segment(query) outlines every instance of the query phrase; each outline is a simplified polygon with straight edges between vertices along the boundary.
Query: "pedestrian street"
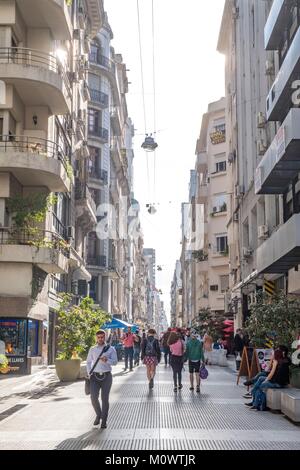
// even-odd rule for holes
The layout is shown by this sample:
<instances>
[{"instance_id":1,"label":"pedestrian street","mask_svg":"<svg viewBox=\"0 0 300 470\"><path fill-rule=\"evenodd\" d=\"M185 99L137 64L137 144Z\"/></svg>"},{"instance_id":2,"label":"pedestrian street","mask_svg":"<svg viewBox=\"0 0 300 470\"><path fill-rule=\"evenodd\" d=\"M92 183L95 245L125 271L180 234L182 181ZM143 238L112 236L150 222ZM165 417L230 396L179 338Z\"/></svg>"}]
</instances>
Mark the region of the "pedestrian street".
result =
<instances>
[{"instance_id":1,"label":"pedestrian street","mask_svg":"<svg viewBox=\"0 0 300 470\"><path fill-rule=\"evenodd\" d=\"M283 415L249 410L244 404L245 386L236 386L236 374L230 367L224 368L210 365L208 379L202 382L200 395L189 390L187 365L183 374L183 389L174 394L171 368L161 363L157 369L153 391L149 391L145 367L141 365L132 372L123 373L123 364L119 363L114 369L107 429L93 429L94 414L89 397L84 395L84 382L62 383L56 381L36 393L32 390L27 392L22 390L20 386L15 394L1 392L6 387L9 379L0 382L0 417L1 421L0 436L0 449L12 449L129 450L270 450L300 450L300 428L289 421Z\"/></svg>"}]
</instances>

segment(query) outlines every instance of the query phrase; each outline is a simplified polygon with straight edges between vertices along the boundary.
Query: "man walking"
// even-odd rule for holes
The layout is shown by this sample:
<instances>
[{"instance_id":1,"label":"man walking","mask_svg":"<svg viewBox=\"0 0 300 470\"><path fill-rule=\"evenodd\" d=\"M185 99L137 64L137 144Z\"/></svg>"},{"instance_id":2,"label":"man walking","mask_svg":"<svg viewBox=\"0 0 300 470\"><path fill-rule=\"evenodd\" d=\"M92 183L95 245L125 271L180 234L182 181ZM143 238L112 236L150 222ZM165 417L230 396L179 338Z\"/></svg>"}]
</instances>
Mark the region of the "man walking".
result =
<instances>
[{"instance_id":1,"label":"man walking","mask_svg":"<svg viewBox=\"0 0 300 470\"><path fill-rule=\"evenodd\" d=\"M134 351L134 366L139 366L140 356L142 339L140 335L138 329L136 333L134 336L134 347L133 345Z\"/></svg>"},{"instance_id":2,"label":"man walking","mask_svg":"<svg viewBox=\"0 0 300 470\"><path fill-rule=\"evenodd\" d=\"M167 366L169 362L170 365L170 349L167 343L171 332L171 328L168 328L167 332L164 333L162 338L161 341L161 346L164 354L165 366Z\"/></svg>"},{"instance_id":3,"label":"man walking","mask_svg":"<svg viewBox=\"0 0 300 470\"><path fill-rule=\"evenodd\" d=\"M242 353L243 353L244 344L243 337L243 333L241 329L239 328L236 330L236 334L234 338L234 350L236 358L236 370L239 371Z\"/></svg>"},{"instance_id":4,"label":"man walking","mask_svg":"<svg viewBox=\"0 0 300 470\"><path fill-rule=\"evenodd\" d=\"M128 330L122 338L124 347L125 355L125 366L124 370L126 371L128 368L128 358L129 360L130 371L134 370L133 369L133 362L134 346L134 342L135 336L131 331L131 327L128 327Z\"/></svg>"},{"instance_id":5,"label":"man walking","mask_svg":"<svg viewBox=\"0 0 300 470\"><path fill-rule=\"evenodd\" d=\"M106 343L106 334L104 330L99 330L96 334L96 339L97 345L90 348L87 359L87 370L88 376L96 361L99 360L90 377L91 402L96 414L96 418L93 425L97 427L102 419L101 428L104 429L107 427L107 420L109 408L109 395L112 384L112 373L111 375L112 366L117 364L117 356L115 348ZM101 390L101 394L102 408L100 407L99 398L100 388Z\"/></svg>"},{"instance_id":6,"label":"man walking","mask_svg":"<svg viewBox=\"0 0 300 470\"><path fill-rule=\"evenodd\" d=\"M196 392L200 394L200 374L199 376L201 362L203 363L205 362L202 343L197 339L197 335L195 330L191 330L191 339L187 342L186 346L185 359L189 361L190 385L190 390L194 392L194 373L196 376Z\"/></svg>"}]
</instances>

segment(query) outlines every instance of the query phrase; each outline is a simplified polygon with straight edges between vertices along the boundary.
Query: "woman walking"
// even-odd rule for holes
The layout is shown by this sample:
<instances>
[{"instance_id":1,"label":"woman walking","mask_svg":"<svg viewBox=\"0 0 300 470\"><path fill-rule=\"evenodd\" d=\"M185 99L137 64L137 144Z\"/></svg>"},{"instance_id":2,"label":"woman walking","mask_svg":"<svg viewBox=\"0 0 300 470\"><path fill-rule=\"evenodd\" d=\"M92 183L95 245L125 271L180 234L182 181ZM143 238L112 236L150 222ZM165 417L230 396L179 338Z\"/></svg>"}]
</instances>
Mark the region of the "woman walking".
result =
<instances>
[{"instance_id":1,"label":"woman walking","mask_svg":"<svg viewBox=\"0 0 300 470\"><path fill-rule=\"evenodd\" d=\"M160 362L161 356L161 352L159 342L155 337L156 333L155 329L149 329L147 337L142 341L141 352L141 358L146 366L147 370L147 376L149 383L149 388L153 390L154 384L154 378L156 371L156 365Z\"/></svg>"},{"instance_id":2,"label":"woman walking","mask_svg":"<svg viewBox=\"0 0 300 470\"><path fill-rule=\"evenodd\" d=\"M172 368L173 372L174 388L174 392L177 392L178 389L181 390L182 388L182 371L184 359L185 348L185 344L182 339L181 334L179 337L178 333L171 332L168 341L168 345L170 348L171 355L170 364ZM178 383L178 388L177 387Z\"/></svg>"}]
</instances>

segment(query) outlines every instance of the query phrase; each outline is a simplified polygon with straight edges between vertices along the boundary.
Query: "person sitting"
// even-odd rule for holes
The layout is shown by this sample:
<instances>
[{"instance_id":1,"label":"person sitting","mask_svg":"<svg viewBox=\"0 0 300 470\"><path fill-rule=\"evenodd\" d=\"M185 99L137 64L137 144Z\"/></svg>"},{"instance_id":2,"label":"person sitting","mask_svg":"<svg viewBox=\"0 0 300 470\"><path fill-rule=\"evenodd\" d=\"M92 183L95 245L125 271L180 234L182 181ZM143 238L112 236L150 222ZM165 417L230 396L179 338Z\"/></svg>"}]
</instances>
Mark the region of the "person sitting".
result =
<instances>
[{"instance_id":1,"label":"person sitting","mask_svg":"<svg viewBox=\"0 0 300 470\"><path fill-rule=\"evenodd\" d=\"M252 402L245 404L253 410L258 410L260 405L261 400L266 403L265 390L269 388L283 388L289 384L289 367L291 362L287 355L288 353L288 348L285 346L281 346L275 350L271 369L267 376L260 376L256 381L253 388L251 393L253 398Z\"/></svg>"}]
</instances>

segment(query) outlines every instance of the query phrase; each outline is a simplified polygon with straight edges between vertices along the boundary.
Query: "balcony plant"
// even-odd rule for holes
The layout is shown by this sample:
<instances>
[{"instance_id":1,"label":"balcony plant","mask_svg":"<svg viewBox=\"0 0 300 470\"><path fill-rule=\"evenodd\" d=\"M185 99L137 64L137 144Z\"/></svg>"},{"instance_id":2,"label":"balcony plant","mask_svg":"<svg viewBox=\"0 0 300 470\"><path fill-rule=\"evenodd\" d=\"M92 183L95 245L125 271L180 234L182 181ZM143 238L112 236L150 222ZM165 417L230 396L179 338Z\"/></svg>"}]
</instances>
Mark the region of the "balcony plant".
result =
<instances>
[{"instance_id":1,"label":"balcony plant","mask_svg":"<svg viewBox=\"0 0 300 470\"><path fill-rule=\"evenodd\" d=\"M102 324L110 319L109 315L104 311L94 307L94 301L88 297L82 299L79 305L72 305L72 295L68 294L62 294L60 304L57 313L58 323L56 327L57 332L58 350L58 355L55 363L57 375L61 381L72 381L77 379L79 375L81 359L78 355L86 356L87 352L94 342L95 334Z\"/></svg>"},{"instance_id":2,"label":"balcony plant","mask_svg":"<svg viewBox=\"0 0 300 470\"><path fill-rule=\"evenodd\" d=\"M208 261L208 255L203 251L205 250L201 249L199 250L193 251L192 254L193 259L194 259L198 262Z\"/></svg>"}]
</instances>

